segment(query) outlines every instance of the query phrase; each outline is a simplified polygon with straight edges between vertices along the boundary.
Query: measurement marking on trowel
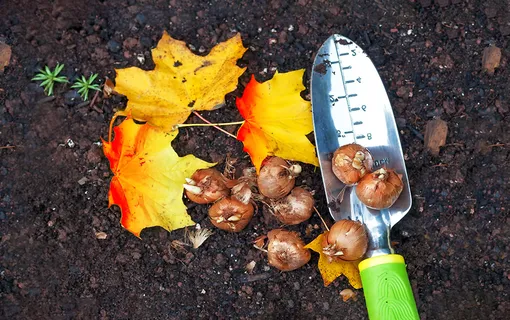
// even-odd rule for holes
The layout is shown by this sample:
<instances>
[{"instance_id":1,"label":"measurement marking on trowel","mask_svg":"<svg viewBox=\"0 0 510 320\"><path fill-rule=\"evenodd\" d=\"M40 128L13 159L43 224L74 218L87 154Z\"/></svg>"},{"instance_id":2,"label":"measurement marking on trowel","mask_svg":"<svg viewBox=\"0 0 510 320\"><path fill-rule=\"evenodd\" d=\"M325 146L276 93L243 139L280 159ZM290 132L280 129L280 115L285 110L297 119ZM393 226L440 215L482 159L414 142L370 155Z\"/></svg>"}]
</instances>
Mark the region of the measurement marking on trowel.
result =
<instances>
[{"instance_id":1,"label":"measurement marking on trowel","mask_svg":"<svg viewBox=\"0 0 510 320\"><path fill-rule=\"evenodd\" d=\"M352 131L345 131L345 134L351 134L354 132Z\"/></svg>"},{"instance_id":2,"label":"measurement marking on trowel","mask_svg":"<svg viewBox=\"0 0 510 320\"><path fill-rule=\"evenodd\" d=\"M361 121L357 121L352 124L354 125L360 125L364 123Z\"/></svg>"},{"instance_id":3,"label":"measurement marking on trowel","mask_svg":"<svg viewBox=\"0 0 510 320\"><path fill-rule=\"evenodd\" d=\"M357 139L364 139L365 137L365 135L360 135L355 137Z\"/></svg>"},{"instance_id":4,"label":"measurement marking on trowel","mask_svg":"<svg viewBox=\"0 0 510 320\"><path fill-rule=\"evenodd\" d=\"M348 111L352 112L354 111L358 111L361 109L359 108L352 108Z\"/></svg>"},{"instance_id":5,"label":"measurement marking on trowel","mask_svg":"<svg viewBox=\"0 0 510 320\"><path fill-rule=\"evenodd\" d=\"M352 65L351 65L344 67L343 68L342 63L340 57L344 54L340 54L338 44L335 44L335 48L338 58L338 62L339 64L342 81L343 88L346 96L347 96L345 100L347 105L347 110L348 112L351 108L349 98L357 96L357 94L351 93L348 92L347 84L345 78L344 71L342 70L348 70L352 69ZM351 126L352 131L355 131L354 130L352 125L353 121L350 111L349 115ZM354 142L356 142L356 136L353 132L352 135L353 133Z\"/></svg>"},{"instance_id":6,"label":"measurement marking on trowel","mask_svg":"<svg viewBox=\"0 0 510 320\"><path fill-rule=\"evenodd\" d=\"M341 99L344 99L348 97L346 96L339 96L335 98L335 96L333 95L329 95L329 98L330 102L337 102Z\"/></svg>"},{"instance_id":7,"label":"measurement marking on trowel","mask_svg":"<svg viewBox=\"0 0 510 320\"><path fill-rule=\"evenodd\" d=\"M353 83L356 81L352 80L349 80L344 83Z\"/></svg>"},{"instance_id":8,"label":"measurement marking on trowel","mask_svg":"<svg viewBox=\"0 0 510 320\"><path fill-rule=\"evenodd\" d=\"M348 53L343 53L339 54L339 56L345 56L350 54Z\"/></svg>"}]
</instances>

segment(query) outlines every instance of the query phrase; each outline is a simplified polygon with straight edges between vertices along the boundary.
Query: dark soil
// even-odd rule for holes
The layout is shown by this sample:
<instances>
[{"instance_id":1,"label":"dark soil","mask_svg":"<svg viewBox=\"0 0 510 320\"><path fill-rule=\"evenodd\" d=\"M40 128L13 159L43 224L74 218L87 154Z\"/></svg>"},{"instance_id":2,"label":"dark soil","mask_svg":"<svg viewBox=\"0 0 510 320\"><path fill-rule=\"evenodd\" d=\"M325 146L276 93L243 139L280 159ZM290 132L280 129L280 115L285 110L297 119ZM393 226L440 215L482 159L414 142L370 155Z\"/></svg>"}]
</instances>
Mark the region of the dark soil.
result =
<instances>
[{"instance_id":1,"label":"dark soil","mask_svg":"<svg viewBox=\"0 0 510 320\"><path fill-rule=\"evenodd\" d=\"M30 80L41 66L65 63L64 73L73 80L79 75L95 72L114 79L114 68L136 66L146 69L154 68L150 53L164 30L203 53L240 31L245 46L250 48L239 63L248 68L241 79L238 91L228 96L226 108L202 114L214 122L240 120L234 102L252 73L260 80L270 79L275 69L283 72L306 67L308 80L315 51L332 33L344 34L363 46L376 65L387 88L401 132L414 201L411 212L391 231L396 251L405 256L421 319L508 319L510 312L510 225L509 118L510 90L508 58L510 51L510 16L507 0L394 0L319 1L304 0L242 1L114 0L108 1L32 0L0 1L0 40L12 47L12 60L0 78L0 146L16 146L0 150L0 319L367 319L362 291L357 301L342 302L338 292L350 286L343 276L325 288L316 265L318 257L314 254L311 263L298 270L284 274L269 266L263 253L254 249L250 242L279 224L261 209L247 228L238 235L217 231L200 249L181 252L170 246L173 239L183 239L183 229L169 233L160 228L145 229L140 240L119 226L120 212L116 206L108 210L107 195L111 174L99 140L107 135L108 123L115 109L125 107L125 100L117 97L106 100L100 95L94 106L85 105L68 86L57 86L54 100L48 100L38 85ZM207 161L219 161L222 169L227 151L247 164L242 144L211 128L183 128L174 145L179 154L191 153ZM447 143L436 158L427 153L422 140L426 122L440 116L449 126ZM493 76L481 71L482 50L492 44L502 48L504 58ZM326 211L319 173L307 165L299 183L315 189L319 210ZM210 227L205 206L190 206L189 212L202 226ZM301 233L307 243L323 231L319 228L306 235L307 223L291 228ZM257 262L252 275L244 271L249 261ZM96 239L96 231L108 234L105 240ZM321 226L319 218L315 216L308 223ZM201 122L193 115L188 122ZM146 59L141 65L138 55Z\"/></svg>"}]
</instances>

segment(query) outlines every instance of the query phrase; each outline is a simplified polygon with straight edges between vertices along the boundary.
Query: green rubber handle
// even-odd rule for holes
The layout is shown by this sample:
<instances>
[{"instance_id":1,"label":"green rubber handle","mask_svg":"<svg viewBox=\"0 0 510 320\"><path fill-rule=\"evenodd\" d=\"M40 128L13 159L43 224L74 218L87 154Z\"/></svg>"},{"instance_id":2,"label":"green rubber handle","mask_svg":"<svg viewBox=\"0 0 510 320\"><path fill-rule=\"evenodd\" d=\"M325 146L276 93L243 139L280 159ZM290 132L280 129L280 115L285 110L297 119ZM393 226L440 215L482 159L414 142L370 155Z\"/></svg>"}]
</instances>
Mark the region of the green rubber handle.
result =
<instances>
[{"instance_id":1,"label":"green rubber handle","mask_svg":"<svg viewBox=\"0 0 510 320\"><path fill-rule=\"evenodd\" d=\"M411 287L407 273L404 259L401 255L393 254L371 257L362 261L359 265L360 273L368 312L370 320L420 320L419 316Z\"/></svg>"}]
</instances>

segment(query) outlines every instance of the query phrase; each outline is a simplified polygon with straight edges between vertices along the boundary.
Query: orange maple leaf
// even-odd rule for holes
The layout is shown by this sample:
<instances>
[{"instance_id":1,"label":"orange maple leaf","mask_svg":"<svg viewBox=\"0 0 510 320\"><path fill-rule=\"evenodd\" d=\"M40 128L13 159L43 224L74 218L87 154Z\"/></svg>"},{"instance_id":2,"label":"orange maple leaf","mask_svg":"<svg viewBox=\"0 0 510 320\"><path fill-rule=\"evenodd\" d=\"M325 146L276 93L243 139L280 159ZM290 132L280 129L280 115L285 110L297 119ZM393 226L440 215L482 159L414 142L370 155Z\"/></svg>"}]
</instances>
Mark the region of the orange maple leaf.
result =
<instances>
[{"instance_id":1,"label":"orange maple leaf","mask_svg":"<svg viewBox=\"0 0 510 320\"><path fill-rule=\"evenodd\" d=\"M237 67L236 62L246 52L239 34L232 38L215 46L207 56L198 56L191 52L183 41L172 39L165 31L156 48L151 51L155 65L154 70L145 71L136 67L121 69L116 69L116 84L114 90L128 97L128 103L126 109L116 113L116 116L126 116L130 113L134 119L144 121L163 128L167 131L172 130L174 125L183 123L193 110L211 110L223 105L225 95L237 88L238 78L246 69Z\"/></svg>"},{"instance_id":2,"label":"orange maple leaf","mask_svg":"<svg viewBox=\"0 0 510 320\"><path fill-rule=\"evenodd\" d=\"M198 169L210 167L214 164L203 161L190 154L180 158L171 146L171 142L178 135L178 130L168 133L149 124L139 125L128 116L119 126L114 128L115 138L112 142L103 141L103 150L110 163L114 176L111 181L108 197L110 206L115 204L119 206L122 212L121 225L139 238L142 229L155 226L161 226L169 231L195 224L186 211L186 207L182 201L184 179L189 177Z\"/></svg>"},{"instance_id":3,"label":"orange maple leaf","mask_svg":"<svg viewBox=\"0 0 510 320\"><path fill-rule=\"evenodd\" d=\"M322 250L322 243L324 235L323 233L304 247L314 251L320 254L318 264L319 270L322 276L325 286L327 286L342 274L346 276L352 286L356 289L362 288L362 285L358 265L360 261L350 261L334 260L330 262Z\"/></svg>"},{"instance_id":4,"label":"orange maple leaf","mask_svg":"<svg viewBox=\"0 0 510 320\"><path fill-rule=\"evenodd\" d=\"M268 156L278 156L285 159L304 162L318 166L314 145L305 136L313 130L311 107L310 102L303 99L299 93L305 89L302 83L304 69L285 73L276 73L272 79L262 83L257 82L253 76L244 91L242 97L236 99L237 108L245 120L237 134L237 139L243 142L245 151L250 155L252 161L258 172L263 161Z\"/></svg>"}]
</instances>

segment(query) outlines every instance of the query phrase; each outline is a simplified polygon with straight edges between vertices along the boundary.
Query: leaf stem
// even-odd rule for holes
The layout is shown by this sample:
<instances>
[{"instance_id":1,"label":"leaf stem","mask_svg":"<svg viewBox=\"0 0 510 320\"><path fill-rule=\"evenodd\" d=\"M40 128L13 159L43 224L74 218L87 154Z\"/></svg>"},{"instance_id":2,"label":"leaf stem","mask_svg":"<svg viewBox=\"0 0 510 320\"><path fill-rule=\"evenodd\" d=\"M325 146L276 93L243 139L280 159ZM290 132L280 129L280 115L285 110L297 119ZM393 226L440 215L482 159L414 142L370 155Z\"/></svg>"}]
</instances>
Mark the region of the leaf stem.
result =
<instances>
[{"instance_id":1,"label":"leaf stem","mask_svg":"<svg viewBox=\"0 0 510 320\"><path fill-rule=\"evenodd\" d=\"M179 124L175 125L176 128L187 127L195 127L218 126L222 126L237 125L242 124L245 122L243 121L236 121L238 122L219 123L213 123L195 124Z\"/></svg>"},{"instance_id":2,"label":"leaf stem","mask_svg":"<svg viewBox=\"0 0 510 320\"><path fill-rule=\"evenodd\" d=\"M118 113L115 113L112 118L109 125L108 138L108 142L111 143L112 133L114 123L117 117L119 116Z\"/></svg>"},{"instance_id":3,"label":"leaf stem","mask_svg":"<svg viewBox=\"0 0 510 320\"><path fill-rule=\"evenodd\" d=\"M218 130L228 135L229 136L234 137L232 138L236 139L238 138L234 135L221 128L216 124L214 124L209 121L200 115L198 112L194 111L192 112L203 121L209 125L210 126L212 126Z\"/></svg>"}]
</instances>

